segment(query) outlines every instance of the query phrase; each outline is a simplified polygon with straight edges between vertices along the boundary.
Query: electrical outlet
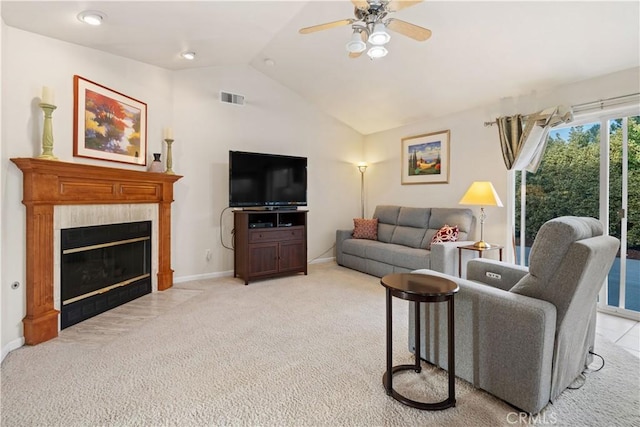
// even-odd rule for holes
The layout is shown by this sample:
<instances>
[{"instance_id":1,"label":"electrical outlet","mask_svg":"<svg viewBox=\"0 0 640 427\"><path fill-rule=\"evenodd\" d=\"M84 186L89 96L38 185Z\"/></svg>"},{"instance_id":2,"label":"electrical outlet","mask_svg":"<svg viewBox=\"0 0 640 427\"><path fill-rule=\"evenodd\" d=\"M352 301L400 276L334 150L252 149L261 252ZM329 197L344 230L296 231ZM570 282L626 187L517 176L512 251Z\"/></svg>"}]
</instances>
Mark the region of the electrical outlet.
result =
<instances>
[{"instance_id":1,"label":"electrical outlet","mask_svg":"<svg viewBox=\"0 0 640 427\"><path fill-rule=\"evenodd\" d=\"M501 279L501 275L496 273L490 272L486 272L486 276L493 279Z\"/></svg>"},{"instance_id":2,"label":"electrical outlet","mask_svg":"<svg viewBox=\"0 0 640 427\"><path fill-rule=\"evenodd\" d=\"M211 249L206 249L205 256L206 260L209 261L211 260L212 256Z\"/></svg>"}]
</instances>

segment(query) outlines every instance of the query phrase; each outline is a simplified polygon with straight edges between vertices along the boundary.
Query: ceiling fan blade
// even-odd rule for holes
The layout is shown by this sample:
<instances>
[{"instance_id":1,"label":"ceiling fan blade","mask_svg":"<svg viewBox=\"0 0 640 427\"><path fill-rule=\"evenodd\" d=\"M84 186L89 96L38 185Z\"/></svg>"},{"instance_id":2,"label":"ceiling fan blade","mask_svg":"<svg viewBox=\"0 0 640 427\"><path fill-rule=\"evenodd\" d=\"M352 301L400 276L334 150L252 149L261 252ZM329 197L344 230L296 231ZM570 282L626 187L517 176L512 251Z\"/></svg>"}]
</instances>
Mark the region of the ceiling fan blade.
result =
<instances>
[{"instance_id":1,"label":"ceiling fan blade","mask_svg":"<svg viewBox=\"0 0 640 427\"><path fill-rule=\"evenodd\" d=\"M365 0L351 0L354 5L357 9L364 10L368 10L370 6L368 2Z\"/></svg>"},{"instance_id":2,"label":"ceiling fan blade","mask_svg":"<svg viewBox=\"0 0 640 427\"><path fill-rule=\"evenodd\" d=\"M336 27L349 25L356 21L353 19L345 19L343 20L335 21L304 28L300 29L299 32L301 34L307 34Z\"/></svg>"},{"instance_id":3,"label":"ceiling fan blade","mask_svg":"<svg viewBox=\"0 0 640 427\"><path fill-rule=\"evenodd\" d=\"M417 4L422 2L424 0L391 0L387 5L387 10L390 12L394 12Z\"/></svg>"},{"instance_id":4,"label":"ceiling fan blade","mask_svg":"<svg viewBox=\"0 0 640 427\"><path fill-rule=\"evenodd\" d=\"M424 41L430 38L432 34L431 30L400 20L391 18L386 22L386 27L391 30L397 32L406 36L414 39L418 41Z\"/></svg>"}]
</instances>

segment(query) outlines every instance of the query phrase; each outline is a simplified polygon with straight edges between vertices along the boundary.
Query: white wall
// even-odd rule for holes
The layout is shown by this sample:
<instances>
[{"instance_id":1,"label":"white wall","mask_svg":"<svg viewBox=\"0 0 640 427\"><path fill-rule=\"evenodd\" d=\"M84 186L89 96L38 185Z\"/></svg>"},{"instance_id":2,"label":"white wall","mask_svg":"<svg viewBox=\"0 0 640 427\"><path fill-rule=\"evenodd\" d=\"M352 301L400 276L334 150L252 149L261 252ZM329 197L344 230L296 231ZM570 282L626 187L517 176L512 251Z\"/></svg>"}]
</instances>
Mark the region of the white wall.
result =
<instances>
[{"instance_id":1,"label":"white wall","mask_svg":"<svg viewBox=\"0 0 640 427\"><path fill-rule=\"evenodd\" d=\"M367 136L365 140L365 149L367 161L371 165L367 172L368 211L373 212L377 204L394 204L421 207L458 207L472 208L478 216L479 210L472 206L461 206L457 203L473 181L492 181L503 202L506 202L506 185L504 167L496 130L483 127L483 121L488 119L483 110L464 112L415 124L376 134ZM448 183L437 184L401 185L401 138L433 132L450 129L450 173ZM505 208L485 208L488 217L485 227L485 240L495 243L503 243L505 235L499 224L505 224L506 218ZM372 191L373 188L384 188L383 192Z\"/></svg>"},{"instance_id":2,"label":"white wall","mask_svg":"<svg viewBox=\"0 0 640 427\"><path fill-rule=\"evenodd\" d=\"M1 256L2 264L0 285L2 314L1 342L3 353L22 344L22 320L26 311L25 290L25 209L21 202L22 196L22 173L9 159L15 157L35 157L41 153L43 114L38 106L43 86L54 88L57 108L53 114L54 153L61 161L65 161L135 169L145 169L135 166L73 157L73 75L77 74L105 86L146 102L148 109L148 138L149 152L155 151L161 147L161 125L170 121L171 111L171 74L166 70L34 34L3 25L2 74L2 151L1 155L2 187L2 241ZM9 287L14 280L21 283L20 288L13 290Z\"/></svg>"},{"instance_id":3,"label":"white wall","mask_svg":"<svg viewBox=\"0 0 640 427\"><path fill-rule=\"evenodd\" d=\"M392 204L429 207L461 207L458 202L472 181L492 181L506 208L489 207L485 209L488 217L485 226L485 240L509 247L511 239L511 211L509 207L511 200L508 173L503 161L496 126L485 127L484 122L493 120L500 115L519 113L527 114L543 108L561 104L569 106L601 99L640 92L640 67L623 71L559 87L544 93L536 93L508 98L508 94L497 94L495 104L421 122L395 129L367 136L365 140L365 154L370 166L367 170L367 210L372 213L377 204ZM401 138L447 129L451 131L450 175L449 184L400 185L400 174ZM467 206L475 211L479 216L479 207ZM512 255L508 249L506 256Z\"/></svg>"},{"instance_id":4,"label":"white wall","mask_svg":"<svg viewBox=\"0 0 640 427\"><path fill-rule=\"evenodd\" d=\"M1 302L5 300L5 293L8 293L10 289L10 283L5 284L3 275L2 274L2 255L3 253L2 244L0 244L0 334L1 334L3 323L3 313L4 311ZM4 21L0 16L0 94L2 89L2 73L3 55L2 55L4 44L3 35L5 31L5 25ZM3 235L3 225L2 227L4 192L4 186L0 185L0 242L4 242ZM3 146L4 144L2 120L0 120L0 159L3 159ZM2 349L0 356L0 361L4 359L5 355L4 346L2 340L0 340L0 349ZM5 177L4 168L0 169L0 183L4 182ZM0 96L0 119L2 117L3 106L4 102Z\"/></svg>"},{"instance_id":5,"label":"white wall","mask_svg":"<svg viewBox=\"0 0 640 427\"><path fill-rule=\"evenodd\" d=\"M288 89L248 66L203 68L176 72L174 76L174 171L185 176L176 185L176 206L173 238L178 252L189 252L189 256L182 256L178 253L173 257L176 281L213 275L233 271L233 252L224 248L220 242L220 217L223 212L222 238L227 246L231 245L232 212L224 209L228 206L228 150L235 150L303 156L308 157L308 258L332 258L336 227L349 225L359 206L359 173L355 165L362 157L362 136L350 128L325 115ZM218 96L221 90L245 96L246 105L242 106L221 103ZM213 257L208 263L205 256L206 249L212 249Z\"/></svg>"},{"instance_id":6,"label":"white wall","mask_svg":"<svg viewBox=\"0 0 640 427\"><path fill-rule=\"evenodd\" d=\"M309 257L332 258L331 248L335 239L335 228L348 227L359 210L359 173L354 165L363 158L363 136L311 106L297 95L249 67L214 68L175 72L23 31L2 24L2 102L1 197L2 235L0 273L0 303L2 356L23 344L22 320L25 315L25 210L22 204L22 173L9 159L15 157L35 157L41 153L42 112L38 106L43 85L54 88L57 108L53 114L54 154L62 161L144 170L144 167L73 157L73 74L78 75L147 103L148 113L148 157L160 151L166 159L166 147L162 140L162 128L168 126L174 127L173 170L184 176L175 186L172 225L173 230L172 255L176 281L225 274L233 270L232 252L222 248L219 233L219 216L228 203L228 150L232 149L301 155L309 157ZM248 100L245 107L223 105L218 102L219 89L245 94ZM231 214L227 210L224 240L230 244ZM206 263L205 249L212 249L213 259ZM23 284L17 291L9 288L14 280Z\"/></svg>"}]
</instances>

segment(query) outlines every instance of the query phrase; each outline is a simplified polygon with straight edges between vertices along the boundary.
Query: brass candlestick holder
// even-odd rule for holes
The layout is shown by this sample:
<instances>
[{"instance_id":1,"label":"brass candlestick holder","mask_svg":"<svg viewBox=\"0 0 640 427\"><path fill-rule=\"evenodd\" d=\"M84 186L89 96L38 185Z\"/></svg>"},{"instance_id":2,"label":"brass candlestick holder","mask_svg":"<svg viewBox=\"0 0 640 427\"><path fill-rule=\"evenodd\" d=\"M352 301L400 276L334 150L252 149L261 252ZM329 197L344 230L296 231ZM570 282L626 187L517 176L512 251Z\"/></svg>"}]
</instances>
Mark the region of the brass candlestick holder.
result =
<instances>
[{"instance_id":1,"label":"brass candlestick holder","mask_svg":"<svg viewBox=\"0 0 640 427\"><path fill-rule=\"evenodd\" d=\"M167 145L166 168L165 174L175 174L173 170L172 169L172 151L171 147L174 140L175 139L165 139L165 141Z\"/></svg>"},{"instance_id":2,"label":"brass candlestick holder","mask_svg":"<svg viewBox=\"0 0 640 427\"><path fill-rule=\"evenodd\" d=\"M37 158L53 160L58 160L53 153L53 146L54 144L52 126L52 113L57 107L54 105L46 103L40 103L39 105L44 112L44 123L43 127L42 148L42 154Z\"/></svg>"}]
</instances>

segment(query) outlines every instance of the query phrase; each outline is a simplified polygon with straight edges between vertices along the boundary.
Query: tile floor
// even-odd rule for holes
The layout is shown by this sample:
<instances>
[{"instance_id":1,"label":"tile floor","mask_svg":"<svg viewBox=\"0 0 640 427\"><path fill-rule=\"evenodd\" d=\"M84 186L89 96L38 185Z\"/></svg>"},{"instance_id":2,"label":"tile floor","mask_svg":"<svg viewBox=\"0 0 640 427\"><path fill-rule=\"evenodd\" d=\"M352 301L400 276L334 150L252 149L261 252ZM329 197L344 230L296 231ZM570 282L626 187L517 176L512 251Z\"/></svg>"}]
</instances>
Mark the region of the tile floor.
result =
<instances>
[{"instance_id":1,"label":"tile floor","mask_svg":"<svg viewBox=\"0 0 640 427\"><path fill-rule=\"evenodd\" d=\"M596 332L606 337L640 359L640 322L616 316L607 313L597 312Z\"/></svg>"}]
</instances>

